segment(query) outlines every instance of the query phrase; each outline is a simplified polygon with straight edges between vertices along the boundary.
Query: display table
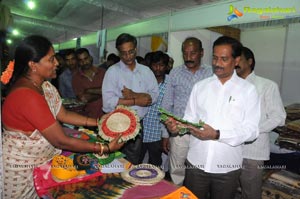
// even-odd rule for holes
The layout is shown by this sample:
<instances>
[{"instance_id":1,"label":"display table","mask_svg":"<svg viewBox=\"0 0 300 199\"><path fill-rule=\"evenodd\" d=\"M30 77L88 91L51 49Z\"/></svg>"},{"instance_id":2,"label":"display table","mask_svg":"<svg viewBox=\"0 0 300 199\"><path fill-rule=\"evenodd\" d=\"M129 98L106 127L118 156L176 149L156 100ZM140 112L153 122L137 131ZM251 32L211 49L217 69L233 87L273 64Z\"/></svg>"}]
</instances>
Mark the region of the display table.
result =
<instances>
[{"instance_id":1,"label":"display table","mask_svg":"<svg viewBox=\"0 0 300 199\"><path fill-rule=\"evenodd\" d=\"M101 166L99 171L95 173L77 177L66 181L55 181L50 171L51 166L50 162L34 169L34 182L37 193L41 198L48 199L63 199L67 198L78 199L88 198L92 199L101 198L126 198L130 199L147 198L159 198L160 196L164 196L174 191L179 188L167 181L163 180L151 186L141 186L132 184L122 179L120 172L130 168L132 165L121 156L115 155L116 159L112 162ZM66 134L70 136L88 140L89 136L80 132L70 129L66 129ZM74 153L64 151L62 155L69 157L74 156Z\"/></svg>"},{"instance_id":2,"label":"display table","mask_svg":"<svg viewBox=\"0 0 300 199\"><path fill-rule=\"evenodd\" d=\"M164 180L154 185L150 186L140 186L134 185L125 181L121 178L119 173L115 173L111 174L106 174L84 181L76 183L63 185L59 186L49 189L47 193L42 196L43 198L52 199L61 199L68 198L77 199L87 198L91 199L104 198L120 198L124 199L155 198L166 195L176 190L177 188L176 186Z\"/></svg>"}]
</instances>

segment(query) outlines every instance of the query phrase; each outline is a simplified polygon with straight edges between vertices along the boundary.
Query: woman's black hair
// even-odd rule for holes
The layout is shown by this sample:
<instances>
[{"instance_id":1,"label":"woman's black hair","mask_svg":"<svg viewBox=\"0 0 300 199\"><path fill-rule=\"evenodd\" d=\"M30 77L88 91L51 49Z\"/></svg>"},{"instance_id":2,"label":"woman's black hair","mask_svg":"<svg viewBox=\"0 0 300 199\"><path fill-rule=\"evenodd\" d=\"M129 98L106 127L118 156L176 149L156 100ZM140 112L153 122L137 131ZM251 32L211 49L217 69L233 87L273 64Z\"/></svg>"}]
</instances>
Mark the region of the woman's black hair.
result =
<instances>
[{"instance_id":1,"label":"woman's black hair","mask_svg":"<svg viewBox=\"0 0 300 199\"><path fill-rule=\"evenodd\" d=\"M14 82L20 77L24 75L28 72L29 68L29 61L38 62L45 56L46 56L52 46L52 44L46 37L38 35L33 35L27 37L21 41L21 42L17 47L15 51L14 59L15 63L14 66L14 70L12 78L9 83L9 86L13 85Z\"/></svg>"}]
</instances>

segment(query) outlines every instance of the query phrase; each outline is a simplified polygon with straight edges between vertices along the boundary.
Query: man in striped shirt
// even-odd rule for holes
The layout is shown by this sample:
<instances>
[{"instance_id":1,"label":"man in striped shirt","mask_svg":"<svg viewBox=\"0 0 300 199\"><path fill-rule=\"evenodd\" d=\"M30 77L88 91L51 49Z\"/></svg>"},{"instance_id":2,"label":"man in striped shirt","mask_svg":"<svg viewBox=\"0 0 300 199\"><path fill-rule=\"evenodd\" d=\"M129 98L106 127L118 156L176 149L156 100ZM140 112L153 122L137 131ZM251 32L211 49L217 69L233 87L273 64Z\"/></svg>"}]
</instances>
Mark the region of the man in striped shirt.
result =
<instances>
[{"instance_id":1,"label":"man in striped shirt","mask_svg":"<svg viewBox=\"0 0 300 199\"><path fill-rule=\"evenodd\" d=\"M203 57L203 53L202 42L198 39L194 37L186 38L182 45L182 50L184 62L184 65L177 67L173 68L170 73L165 95L162 104L163 108L177 116L182 118L192 89L195 83L199 81L208 77L212 76L212 68L201 64L201 58ZM168 152L170 143L170 149L169 153L170 161L170 173L172 181L177 185L182 185L184 179L185 173L185 168L184 164L187 156L189 141L189 135L179 136L174 136L172 135L169 140L168 132L163 134L163 151Z\"/></svg>"}]
</instances>

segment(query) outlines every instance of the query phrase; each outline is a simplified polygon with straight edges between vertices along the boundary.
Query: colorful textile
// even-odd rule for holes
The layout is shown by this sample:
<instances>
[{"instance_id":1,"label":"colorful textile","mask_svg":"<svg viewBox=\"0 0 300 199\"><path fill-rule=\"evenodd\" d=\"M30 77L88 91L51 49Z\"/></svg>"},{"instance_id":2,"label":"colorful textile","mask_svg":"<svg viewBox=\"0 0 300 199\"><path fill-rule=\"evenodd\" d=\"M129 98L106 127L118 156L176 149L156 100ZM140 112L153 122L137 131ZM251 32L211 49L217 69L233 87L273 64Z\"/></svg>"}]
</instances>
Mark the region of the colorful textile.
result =
<instances>
[{"instance_id":1,"label":"colorful textile","mask_svg":"<svg viewBox=\"0 0 300 199\"><path fill-rule=\"evenodd\" d=\"M197 199L197 198L190 190L183 186L184 187L181 187L175 191L165 196L160 198L161 199Z\"/></svg>"},{"instance_id":2,"label":"colorful textile","mask_svg":"<svg viewBox=\"0 0 300 199\"><path fill-rule=\"evenodd\" d=\"M291 199L300 198L300 176L297 174L285 170L281 170L273 173L268 177L262 187L262 199Z\"/></svg>"},{"instance_id":3,"label":"colorful textile","mask_svg":"<svg viewBox=\"0 0 300 199\"><path fill-rule=\"evenodd\" d=\"M33 131L31 135L27 136L23 133L19 131L9 131L4 128L3 137L3 157L4 169L3 173L4 179L4 190L3 188L4 198L38 198L33 185L33 169L37 166L41 165L50 160L53 156L61 153L61 150L55 148L45 139L37 129ZM48 104L53 117L55 118L61 106L61 101L56 88L46 81L42 85L44 92L44 96ZM22 123L31 122L24 119ZM27 101L22 100L24 104ZM44 118L43 116L38 119ZM13 115L13 112L9 113ZM30 114L34 114L31 111Z\"/></svg>"},{"instance_id":4,"label":"colorful textile","mask_svg":"<svg viewBox=\"0 0 300 199\"><path fill-rule=\"evenodd\" d=\"M54 188L58 186L64 186L62 185L72 184L80 182L94 178L101 176L103 174L100 172L96 172L92 174L83 176L76 177L69 180L59 182L54 180L52 176L50 171L51 169L51 163L49 162L45 164L35 168L33 173L34 179L34 185L37 193L39 197L43 197L44 193L45 195L49 189ZM105 181L99 181L99 185L100 185Z\"/></svg>"},{"instance_id":5,"label":"colorful textile","mask_svg":"<svg viewBox=\"0 0 300 199\"><path fill-rule=\"evenodd\" d=\"M162 181L154 185L150 186L137 186L125 181L121 177L119 173L115 173L113 174L105 174L85 181L69 184L61 185L57 187L49 189L47 193L43 195L44 198L51 199L63 199L67 198L78 199L87 198L92 199L107 198L111 198L118 199L116 198L125 199L138 199L155 197L159 197L170 193L174 191L177 187L165 181Z\"/></svg>"}]
</instances>

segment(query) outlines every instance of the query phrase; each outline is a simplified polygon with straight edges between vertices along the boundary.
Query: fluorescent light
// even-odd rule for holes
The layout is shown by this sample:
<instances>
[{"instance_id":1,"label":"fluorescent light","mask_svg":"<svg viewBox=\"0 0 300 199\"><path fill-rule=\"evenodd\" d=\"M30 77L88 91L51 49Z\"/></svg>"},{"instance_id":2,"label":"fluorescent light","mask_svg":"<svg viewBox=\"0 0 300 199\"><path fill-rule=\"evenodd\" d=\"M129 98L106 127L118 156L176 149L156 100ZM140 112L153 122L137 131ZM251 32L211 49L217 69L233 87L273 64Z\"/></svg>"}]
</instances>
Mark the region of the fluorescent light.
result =
<instances>
[{"instance_id":1,"label":"fluorescent light","mask_svg":"<svg viewBox=\"0 0 300 199\"><path fill-rule=\"evenodd\" d=\"M36 6L35 2L30 0L30 1L27 2L27 6L28 6L30 10L31 8L31 10L35 8Z\"/></svg>"},{"instance_id":2,"label":"fluorescent light","mask_svg":"<svg viewBox=\"0 0 300 199\"><path fill-rule=\"evenodd\" d=\"M12 34L16 36L19 35L19 31L15 29L12 31Z\"/></svg>"}]
</instances>

